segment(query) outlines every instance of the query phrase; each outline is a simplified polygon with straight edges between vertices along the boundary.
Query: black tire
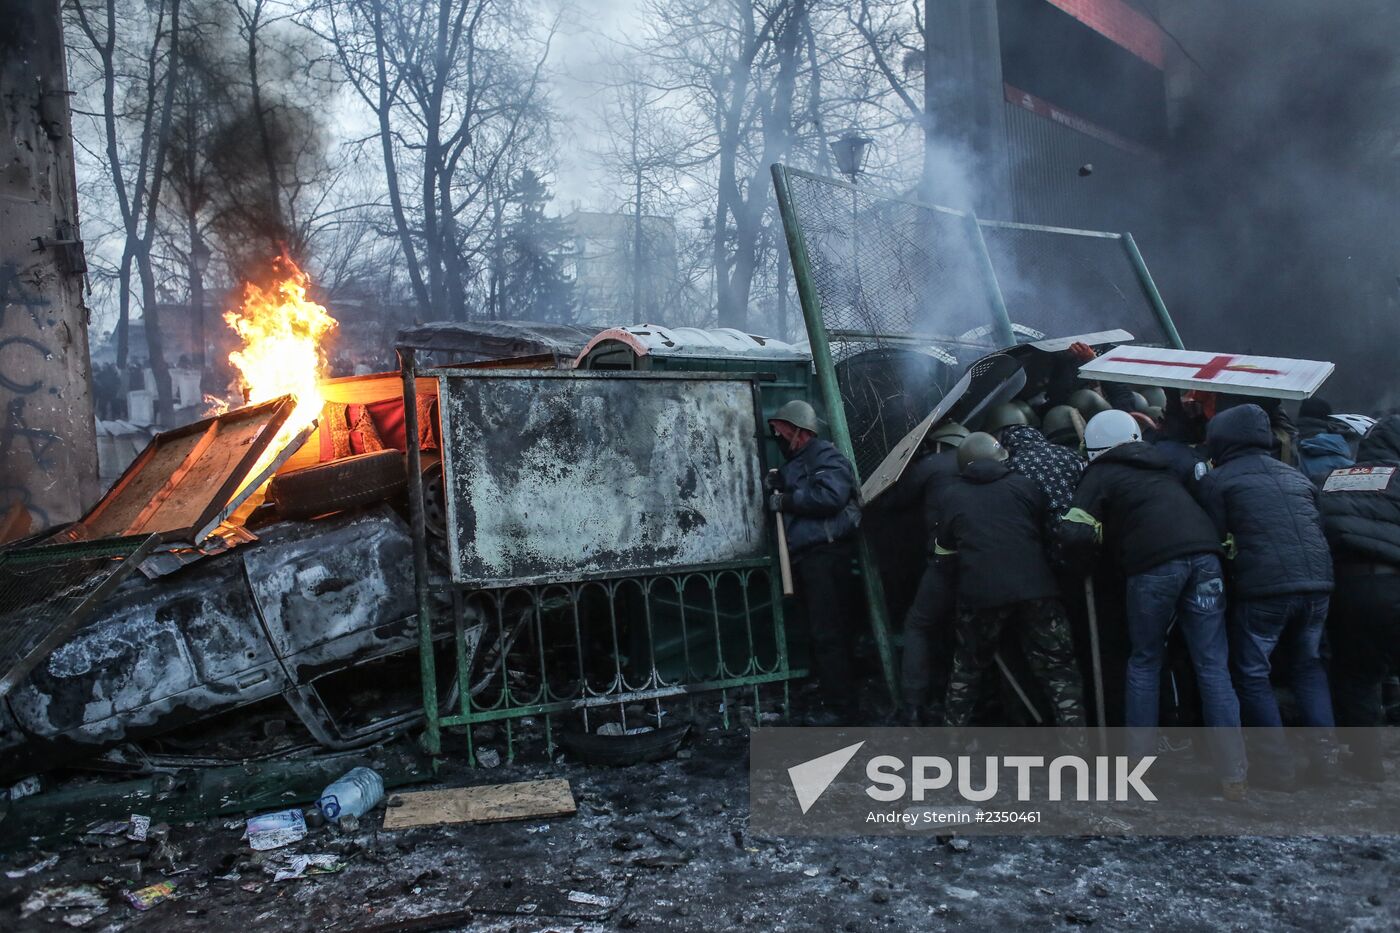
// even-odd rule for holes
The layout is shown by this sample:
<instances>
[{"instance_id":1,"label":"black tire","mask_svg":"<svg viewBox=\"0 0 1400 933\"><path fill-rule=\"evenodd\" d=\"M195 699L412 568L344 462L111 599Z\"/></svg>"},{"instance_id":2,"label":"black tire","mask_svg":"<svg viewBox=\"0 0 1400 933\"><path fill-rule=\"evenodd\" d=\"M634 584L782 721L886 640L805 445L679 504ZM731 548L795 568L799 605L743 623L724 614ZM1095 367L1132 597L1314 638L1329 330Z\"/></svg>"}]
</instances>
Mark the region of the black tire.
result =
<instances>
[{"instance_id":1,"label":"black tire","mask_svg":"<svg viewBox=\"0 0 1400 933\"><path fill-rule=\"evenodd\" d=\"M401 494L407 486L406 454L395 449L356 455L277 475L269 484L268 498L276 507L279 515L288 519L302 519L373 503Z\"/></svg>"}]
</instances>

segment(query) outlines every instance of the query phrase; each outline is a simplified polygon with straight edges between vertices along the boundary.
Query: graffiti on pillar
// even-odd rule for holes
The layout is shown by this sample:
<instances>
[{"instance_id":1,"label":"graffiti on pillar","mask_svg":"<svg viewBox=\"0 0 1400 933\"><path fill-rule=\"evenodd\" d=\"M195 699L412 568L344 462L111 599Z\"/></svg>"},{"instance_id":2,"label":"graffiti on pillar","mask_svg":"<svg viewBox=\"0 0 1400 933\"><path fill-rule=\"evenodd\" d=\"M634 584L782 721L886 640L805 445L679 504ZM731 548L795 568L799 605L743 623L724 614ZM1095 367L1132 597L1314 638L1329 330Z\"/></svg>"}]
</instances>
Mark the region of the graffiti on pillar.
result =
<instances>
[{"instance_id":1,"label":"graffiti on pillar","mask_svg":"<svg viewBox=\"0 0 1400 933\"><path fill-rule=\"evenodd\" d=\"M36 340L26 337L9 337L0 340L0 387L20 395L28 394L37 391L42 385L42 380L37 378L27 382L19 381L21 377L15 377L14 371L3 365L7 355L5 351L10 347L25 348L17 351L11 351L10 357L17 353L26 354L37 354L41 361L51 358L51 351L43 344ZM29 370L31 372L36 371L36 367Z\"/></svg>"},{"instance_id":2,"label":"graffiti on pillar","mask_svg":"<svg viewBox=\"0 0 1400 933\"><path fill-rule=\"evenodd\" d=\"M0 328L6 328L8 312L14 307L28 312L36 329L41 326L38 309L49 306L49 300L42 295L34 292L29 284L21 278L18 266L13 263L2 263L0 267Z\"/></svg>"},{"instance_id":3,"label":"graffiti on pillar","mask_svg":"<svg viewBox=\"0 0 1400 933\"><path fill-rule=\"evenodd\" d=\"M6 422L0 429L0 463L13 455L25 457L41 471L48 475L56 466L56 461L51 451L63 441L57 434L29 426L24 419L24 398L16 398L11 400L8 406Z\"/></svg>"}]
</instances>

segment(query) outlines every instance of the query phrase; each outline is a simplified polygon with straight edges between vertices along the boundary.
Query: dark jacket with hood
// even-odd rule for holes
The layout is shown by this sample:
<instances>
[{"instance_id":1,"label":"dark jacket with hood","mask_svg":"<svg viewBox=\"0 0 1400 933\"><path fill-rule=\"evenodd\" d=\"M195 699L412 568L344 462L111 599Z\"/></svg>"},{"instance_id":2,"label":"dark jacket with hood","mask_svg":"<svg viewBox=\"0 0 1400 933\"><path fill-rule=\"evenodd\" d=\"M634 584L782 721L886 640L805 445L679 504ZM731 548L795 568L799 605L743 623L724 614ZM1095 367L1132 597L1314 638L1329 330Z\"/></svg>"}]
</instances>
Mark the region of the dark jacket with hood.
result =
<instances>
[{"instance_id":1,"label":"dark jacket with hood","mask_svg":"<svg viewBox=\"0 0 1400 933\"><path fill-rule=\"evenodd\" d=\"M1320 484L1333 470L1352 466L1354 459L1352 448L1345 437L1338 433L1315 433L1300 440L1298 444L1299 468L1314 482Z\"/></svg>"},{"instance_id":2,"label":"dark jacket with hood","mask_svg":"<svg viewBox=\"0 0 1400 933\"><path fill-rule=\"evenodd\" d=\"M940 503L943 490L958 480L957 453L953 448L925 455L908 465L900 479L870 506L892 511L920 510L922 527L929 557L934 557L936 536L940 521Z\"/></svg>"},{"instance_id":3,"label":"dark jacket with hood","mask_svg":"<svg viewBox=\"0 0 1400 933\"><path fill-rule=\"evenodd\" d=\"M1358 461L1353 468L1336 471L1323 481L1320 497L1325 532L1338 565L1365 563L1390 565L1400 570L1400 415L1393 415L1379 421L1361 441Z\"/></svg>"},{"instance_id":4,"label":"dark jacket with hood","mask_svg":"<svg viewBox=\"0 0 1400 933\"><path fill-rule=\"evenodd\" d=\"M783 491L783 509L789 553L794 558L817 546L844 540L854 533L860 522L859 491L853 466L832 442L814 437L779 469L780 485Z\"/></svg>"},{"instance_id":5,"label":"dark jacket with hood","mask_svg":"<svg viewBox=\"0 0 1400 933\"><path fill-rule=\"evenodd\" d=\"M1008 453L1007 465L1014 472L1031 478L1046 495L1052 516L1057 520L1070 506L1084 466L1083 460L1073 451L1063 446L1051 443L1040 430L1028 425L1012 425L1002 432L1001 442Z\"/></svg>"},{"instance_id":6,"label":"dark jacket with hood","mask_svg":"<svg viewBox=\"0 0 1400 933\"><path fill-rule=\"evenodd\" d=\"M1005 464L993 461L978 461L943 490L941 516L937 545L942 558L956 564L960 607L974 612L1057 595L1056 583L1047 554L1044 532L1048 516L1046 496L1031 479L1011 472Z\"/></svg>"},{"instance_id":7,"label":"dark jacket with hood","mask_svg":"<svg viewBox=\"0 0 1400 933\"><path fill-rule=\"evenodd\" d=\"M1105 451L1088 465L1074 497L1073 507L1056 529L1068 555L1078 563L1086 565L1096 545L1102 543L1126 575L1133 575L1174 559L1204 553L1222 554L1222 547L1209 517L1176 477L1168 460L1147 442L1131 442Z\"/></svg>"},{"instance_id":8,"label":"dark jacket with hood","mask_svg":"<svg viewBox=\"0 0 1400 933\"><path fill-rule=\"evenodd\" d=\"M1227 569L1235 597L1249 599L1332 591L1332 559L1322 527L1317 487L1297 469L1286 465L1270 455L1274 439L1267 413L1252 403L1230 409L1212 419L1207 432L1207 445L1214 467L1198 484L1198 496L1221 539L1234 541Z\"/></svg>"}]
</instances>

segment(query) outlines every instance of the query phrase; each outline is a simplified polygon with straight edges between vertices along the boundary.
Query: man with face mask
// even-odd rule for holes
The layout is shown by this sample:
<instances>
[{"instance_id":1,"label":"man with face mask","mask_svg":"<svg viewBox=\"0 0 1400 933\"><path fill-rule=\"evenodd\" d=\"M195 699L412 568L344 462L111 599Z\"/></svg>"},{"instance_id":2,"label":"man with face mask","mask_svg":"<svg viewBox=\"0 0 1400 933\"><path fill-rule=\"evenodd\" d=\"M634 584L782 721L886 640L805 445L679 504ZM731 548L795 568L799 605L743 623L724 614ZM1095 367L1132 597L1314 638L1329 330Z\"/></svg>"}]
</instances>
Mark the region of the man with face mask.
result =
<instances>
[{"instance_id":1,"label":"man with face mask","mask_svg":"<svg viewBox=\"0 0 1400 933\"><path fill-rule=\"evenodd\" d=\"M783 405L769 421L786 462L765 479L767 507L782 516L792 563L796 595L806 621L811 647L811 664L821 699L810 720L815 724L836 724L850 719L854 699L850 667L853 596L854 535L860 521L859 491L853 464L830 442L818 437L818 419L810 404L796 399Z\"/></svg>"}]
</instances>

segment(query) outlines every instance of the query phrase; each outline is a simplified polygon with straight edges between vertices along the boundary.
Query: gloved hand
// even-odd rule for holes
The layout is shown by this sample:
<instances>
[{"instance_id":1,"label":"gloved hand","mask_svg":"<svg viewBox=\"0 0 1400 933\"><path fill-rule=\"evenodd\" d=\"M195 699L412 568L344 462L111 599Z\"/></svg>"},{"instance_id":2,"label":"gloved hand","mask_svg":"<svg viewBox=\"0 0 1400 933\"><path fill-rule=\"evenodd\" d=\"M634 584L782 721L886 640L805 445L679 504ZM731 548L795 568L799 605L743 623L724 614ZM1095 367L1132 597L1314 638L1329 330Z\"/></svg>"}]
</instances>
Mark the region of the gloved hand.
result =
<instances>
[{"instance_id":1,"label":"gloved hand","mask_svg":"<svg viewBox=\"0 0 1400 933\"><path fill-rule=\"evenodd\" d=\"M767 498L767 508L774 513L780 513L784 511L785 499L784 493L777 491L772 491Z\"/></svg>"},{"instance_id":2,"label":"gloved hand","mask_svg":"<svg viewBox=\"0 0 1400 933\"><path fill-rule=\"evenodd\" d=\"M770 469L764 477L763 484L765 490L771 492L775 491L780 492L784 492L787 488L787 483L778 469Z\"/></svg>"}]
</instances>

